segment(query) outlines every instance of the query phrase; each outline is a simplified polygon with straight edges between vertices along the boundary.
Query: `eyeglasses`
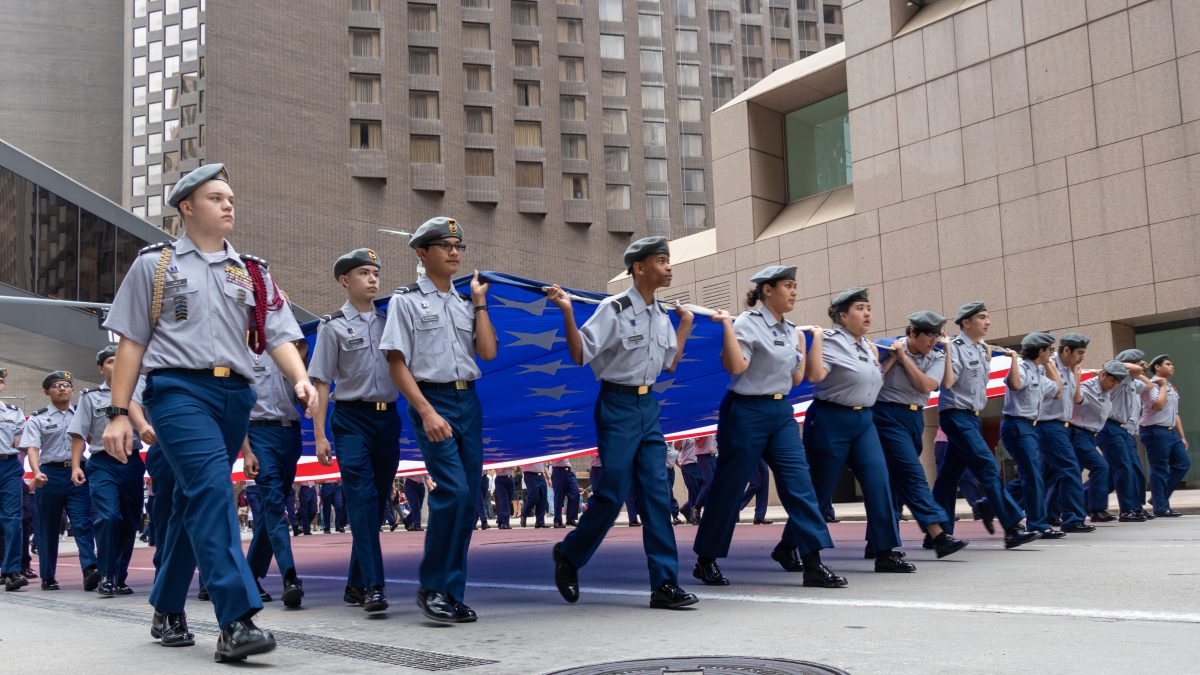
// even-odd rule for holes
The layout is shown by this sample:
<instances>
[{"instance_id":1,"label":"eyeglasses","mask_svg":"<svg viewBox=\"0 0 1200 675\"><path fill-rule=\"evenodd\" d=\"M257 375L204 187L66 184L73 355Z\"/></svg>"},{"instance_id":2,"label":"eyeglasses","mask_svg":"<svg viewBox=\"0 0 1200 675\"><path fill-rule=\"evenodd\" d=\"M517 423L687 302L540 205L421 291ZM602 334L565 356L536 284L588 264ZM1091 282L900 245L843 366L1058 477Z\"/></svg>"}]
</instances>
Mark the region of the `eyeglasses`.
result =
<instances>
[{"instance_id":1,"label":"eyeglasses","mask_svg":"<svg viewBox=\"0 0 1200 675\"><path fill-rule=\"evenodd\" d=\"M430 247L435 247L440 249L443 251L448 253L455 250L461 253L466 251L467 245L462 243L454 244L446 242L435 242L428 245Z\"/></svg>"},{"instance_id":2,"label":"eyeglasses","mask_svg":"<svg viewBox=\"0 0 1200 675\"><path fill-rule=\"evenodd\" d=\"M51 385L48 389L69 389L73 388L73 384L66 382L58 382Z\"/></svg>"}]
</instances>

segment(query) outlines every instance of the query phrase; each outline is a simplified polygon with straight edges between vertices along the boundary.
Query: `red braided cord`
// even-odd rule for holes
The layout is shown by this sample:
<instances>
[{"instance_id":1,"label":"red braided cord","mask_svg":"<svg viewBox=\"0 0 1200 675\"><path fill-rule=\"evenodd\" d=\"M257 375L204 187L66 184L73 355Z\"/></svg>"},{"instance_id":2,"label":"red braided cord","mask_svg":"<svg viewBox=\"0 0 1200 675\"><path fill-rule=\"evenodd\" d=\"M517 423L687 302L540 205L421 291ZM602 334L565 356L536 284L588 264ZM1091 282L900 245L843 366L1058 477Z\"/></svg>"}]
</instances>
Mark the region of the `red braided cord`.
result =
<instances>
[{"instance_id":1,"label":"red braided cord","mask_svg":"<svg viewBox=\"0 0 1200 675\"><path fill-rule=\"evenodd\" d=\"M282 299L279 295L277 287L275 287L275 301L268 307L265 281L259 264L252 260L246 260L245 264L252 281L255 304L249 332L249 345L254 353L261 354L265 351L267 343L265 335L265 325L266 313L269 309L273 311L282 307Z\"/></svg>"}]
</instances>

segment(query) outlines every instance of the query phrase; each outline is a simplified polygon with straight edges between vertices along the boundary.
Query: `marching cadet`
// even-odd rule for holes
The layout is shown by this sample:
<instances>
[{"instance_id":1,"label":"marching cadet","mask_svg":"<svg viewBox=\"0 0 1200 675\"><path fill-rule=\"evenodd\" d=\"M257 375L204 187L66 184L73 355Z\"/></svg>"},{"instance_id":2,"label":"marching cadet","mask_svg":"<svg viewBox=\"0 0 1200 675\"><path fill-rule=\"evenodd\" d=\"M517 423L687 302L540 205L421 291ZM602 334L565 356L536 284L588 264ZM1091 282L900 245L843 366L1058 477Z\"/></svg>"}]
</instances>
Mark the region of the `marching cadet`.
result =
<instances>
[{"instance_id":1,"label":"marching cadet","mask_svg":"<svg viewBox=\"0 0 1200 675\"><path fill-rule=\"evenodd\" d=\"M427 471L437 487L428 496L429 513L416 602L425 616L434 621L454 623L476 621L476 613L464 603L467 555L473 528L482 462L482 413L474 383L482 374L474 355L487 362L497 357L498 341L488 314L487 298L488 284L480 280L477 270L470 283L470 297L458 293L452 283L466 248L464 227L452 218L435 217L422 224L409 241L427 272L412 285L400 289L390 301L385 332L380 347L387 354L392 380L408 403L408 412Z\"/></svg>"},{"instance_id":2,"label":"marching cadet","mask_svg":"<svg viewBox=\"0 0 1200 675\"><path fill-rule=\"evenodd\" d=\"M476 519L481 530L485 530L489 529L488 518L489 506L488 506L491 482L488 473L485 469L481 474L480 487L476 510Z\"/></svg>"},{"instance_id":3,"label":"marching cadet","mask_svg":"<svg viewBox=\"0 0 1200 675\"><path fill-rule=\"evenodd\" d=\"M1104 364L1097 376L1079 384L1074 403L1069 430L1076 455L1082 463L1088 463L1094 466L1103 465L1103 470L1089 470L1089 480L1084 492L1092 522L1110 522L1116 519L1106 512L1110 487L1108 465L1106 458L1100 456L1097 447L1097 435L1104 425L1112 408L1111 394L1129 375L1128 368L1120 361L1110 360Z\"/></svg>"},{"instance_id":4,"label":"marching cadet","mask_svg":"<svg viewBox=\"0 0 1200 675\"><path fill-rule=\"evenodd\" d=\"M924 419L923 411L931 392L954 383L954 370L945 367L946 353L935 349L936 345L948 346L949 341L942 332L946 318L932 311L919 311L907 317L909 323L905 336L895 341L889 351L884 353L883 380L872 414L887 465L892 489L897 500L906 504L925 534L923 547L935 550L938 558L948 556L966 547L968 542L953 537L945 531L945 525L951 518L934 499L919 458L923 447Z\"/></svg>"},{"instance_id":5,"label":"marching cadet","mask_svg":"<svg viewBox=\"0 0 1200 675\"><path fill-rule=\"evenodd\" d=\"M678 557L671 521L665 464L666 446L659 422L659 404L652 394L652 386L662 371L675 372L692 327L694 315L680 304L676 309L680 326L673 331L667 312L654 296L656 289L670 287L672 274L668 244L664 237L646 237L633 242L624 253L624 263L634 284L623 293L604 299L581 328L576 327L571 300L558 286L551 287L546 296L562 311L567 342L573 360L577 365L590 364L601 385L595 408L598 441L596 446L604 469L577 527L553 548L556 587L568 603L579 600L578 568L586 565L615 521L621 504L630 493L631 484L640 486L644 505L643 543L647 556L652 589L650 607L674 610L697 603L699 598L678 587Z\"/></svg>"},{"instance_id":6,"label":"marching cadet","mask_svg":"<svg viewBox=\"0 0 1200 675\"><path fill-rule=\"evenodd\" d=\"M1060 395L1044 397L1039 410L1037 429L1046 477L1046 500L1050 504L1048 522L1060 521L1063 533L1086 533L1095 531L1095 527L1086 522L1087 511L1084 499L1081 464L1071 440L1069 424L1078 390L1081 365L1090 339L1078 333L1068 332L1059 337L1059 351L1053 354L1044 366L1051 379L1057 378L1061 385Z\"/></svg>"},{"instance_id":7,"label":"marching cadet","mask_svg":"<svg viewBox=\"0 0 1200 675\"><path fill-rule=\"evenodd\" d=\"M1138 349L1128 349L1117 354L1113 359L1125 365L1129 376L1109 394L1113 405L1103 427L1097 435L1097 443L1109 464L1111 472L1110 489L1116 491L1119 507L1119 522L1145 522L1150 514L1145 511L1146 478L1138 452L1136 439L1141 413L1140 393L1152 383L1145 375L1144 363L1145 353Z\"/></svg>"},{"instance_id":8,"label":"marching cadet","mask_svg":"<svg viewBox=\"0 0 1200 675\"><path fill-rule=\"evenodd\" d=\"M1148 372L1152 378L1151 385L1141 392L1142 410L1139 433L1146 450L1150 470L1149 481L1154 517L1177 517L1183 514L1170 509L1170 497L1179 484L1191 465L1183 424L1179 413L1179 391L1168 381L1175 375L1175 367L1169 355L1163 353L1149 362Z\"/></svg>"},{"instance_id":9,"label":"marching cadet","mask_svg":"<svg viewBox=\"0 0 1200 675\"><path fill-rule=\"evenodd\" d=\"M224 164L207 164L187 174L176 183L167 200L182 216L186 232L178 241L143 248L120 286L104 326L120 335L104 442L107 454L125 464L134 449L129 409L139 371L147 372L143 401L161 452L177 479L172 521L163 544L163 558L150 599L156 610L150 633L169 646L190 645L184 612L187 592L197 562L221 630L214 656L219 661L238 660L275 649L274 637L254 624L252 617L263 607L255 581L242 550L228 468L244 442L255 394L249 383L255 375L246 340L255 353L268 351L311 411L318 397L291 342L302 337L291 310L261 259L237 253L225 238L234 230L234 196Z\"/></svg>"},{"instance_id":10,"label":"marching cadet","mask_svg":"<svg viewBox=\"0 0 1200 675\"><path fill-rule=\"evenodd\" d=\"M1022 512L1001 484L997 460L983 438L979 415L987 401L987 386L990 375L990 347L983 342L991 323L987 308L981 300L965 303L956 313L955 322L962 332L951 340L947 359L955 378L953 385L941 388L939 396L939 424L947 437L947 452L932 489L934 497L948 515L954 513L958 483L964 471L969 468L979 482L1004 530L1006 548L1014 548L1039 538L1040 533L1021 528ZM945 527L947 532L953 533L954 522L952 517ZM1016 355L1009 349L1009 357Z\"/></svg>"},{"instance_id":11,"label":"marching cadet","mask_svg":"<svg viewBox=\"0 0 1200 675\"><path fill-rule=\"evenodd\" d=\"M404 477L402 484L404 497L409 509L403 520L406 531L422 531L422 510L427 488L424 475L418 474Z\"/></svg>"},{"instance_id":12,"label":"marching cadet","mask_svg":"<svg viewBox=\"0 0 1200 675\"><path fill-rule=\"evenodd\" d=\"M1038 416L1044 399L1062 396L1062 386L1056 371L1047 371L1046 366L1051 357L1055 340L1052 335L1042 332L1033 332L1022 338L1020 358L1014 357L1005 381L1006 389L1000 433L1005 447L1018 465L1020 478L1013 484L1019 484L1019 499L1025 510L1027 529L1041 533L1043 539L1057 539L1065 537L1066 533L1052 528L1047 521L1046 489L1044 482L1045 468L1042 458L1037 430ZM1010 483L1010 493L1016 487Z\"/></svg>"},{"instance_id":13,"label":"marching cadet","mask_svg":"<svg viewBox=\"0 0 1200 675\"><path fill-rule=\"evenodd\" d=\"M548 507L547 490L547 483L545 473L546 463L540 462L521 466L523 483L526 493L520 516L520 523L522 528L527 527L527 518L531 515L535 516L535 528L547 528L545 521L545 514Z\"/></svg>"},{"instance_id":14,"label":"marching cadet","mask_svg":"<svg viewBox=\"0 0 1200 675\"><path fill-rule=\"evenodd\" d=\"M551 472L551 480L554 493L553 516L553 523L555 528L573 527L577 525L580 502L580 494L578 482L571 465L570 459L564 458L550 462ZM563 521L565 501L565 525Z\"/></svg>"},{"instance_id":15,"label":"marching cadet","mask_svg":"<svg viewBox=\"0 0 1200 675\"><path fill-rule=\"evenodd\" d=\"M329 534L332 526L339 533L344 533L347 522L342 491L342 485L339 480L322 482L319 489L321 516L323 524L323 533Z\"/></svg>"},{"instance_id":16,"label":"marching cadet","mask_svg":"<svg viewBox=\"0 0 1200 675\"><path fill-rule=\"evenodd\" d=\"M785 314L793 309L796 295L795 266L766 266L749 279L755 286L746 300L751 308L734 319L722 309L712 319L723 324L722 366L733 376L720 406L716 442L718 448L717 465L692 550L698 555L692 575L707 585L729 585L729 581L722 573L715 560L727 557L747 481L763 459L774 470L780 499L797 534L788 555L797 556L804 564L803 586L844 587L847 579L834 574L820 560L820 549L834 547L819 507L803 445L787 394L804 379L805 341ZM778 547L771 556L782 556Z\"/></svg>"},{"instance_id":17,"label":"marching cadet","mask_svg":"<svg viewBox=\"0 0 1200 675\"><path fill-rule=\"evenodd\" d=\"M23 477L23 464L19 459L19 441L26 422L24 412L18 407L0 400L0 532L3 536L4 545L0 552L0 583L4 583L6 591L15 591L27 585L28 581L23 573L25 569L22 563L22 551L24 542L23 523L23 504L25 488ZM0 393L4 392L8 371L6 367L0 370Z\"/></svg>"},{"instance_id":18,"label":"marching cadet","mask_svg":"<svg viewBox=\"0 0 1200 675\"><path fill-rule=\"evenodd\" d=\"M84 580L84 591L96 591L101 580L93 537L92 503L87 485L77 485L72 480L71 446L68 431L76 410L70 403L73 393L73 377L69 372L55 371L45 377L41 385L52 404L33 413L27 421L21 437L21 446L27 450L29 464L33 477L38 510L37 539L42 590L60 590L56 575L61 518L65 509L70 520Z\"/></svg>"},{"instance_id":19,"label":"marching cadet","mask_svg":"<svg viewBox=\"0 0 1200 675\"><path fill-rule=\"evenodd\" d=\"M317 514L317 493L316 484L311 481L306 481L299 486L298 493L298 515L303 535L312 535L312 526Z\"/></svg>"},{"instance_id":20,"label":"marching cadet","mask_svg":"<svg viewBox=\"0 0 1200 675\"><path fill-rule=\"evenodd\" d=\"M512 510L512 505L515 494L515 485L513 476L516 470L514 467L505 467L497 470L495 484L496 518L498 529L511 529L510 521Z\"/></svg>"},{"instance_id":21,"label":"marching cadet","mask_svg":"<svg viewBox=\"0 0 1200 675\"><path fill-rule=\"evenodd\" d=\"M256 458L255 473L246 477L255 480L259 504L253 515L253 535L247 554L248 563L259 587L260 597L266 593L260 582L266 576L273 555L283 580L283 603L288 608L300 607L304 595L302 579L298 578L290 540L284 501L291 494L298 463L302 454L300 416L294 391L274 361L251 351L250 356L254 363L253 385L256 396L243 449L244 458L249 453ZM307 342L299 339L294 344L302 359L307 353ZM248 487L247 498L252 494Z\"/></svg>"},{"instance_id":22,"label":"marching cadet","mask_svg":"<svg viewBox=\"0 0 1200 675\"><path fill-rule=\"evenodd\" d=\"M108 423L106 411L111 404L111 381L116 354L116 346L109 346L97 353L97 364L104 381L97 389L84 389L76 404L76 412L68 428L71 446L71 480L77 486L87 485L96 516L94 526L101 579L96 591L102 597L133 594L126 584L137 528L142 512L143 478L145 474L145 465L140 453L140 444L135 440L134 449L126 463L120 463L105 453L103 445L103 431ZM90 455L86 462L86 476L83 466L85 444Z\"/></svg>"},{"instance_id":23,"label":"marching cadet","mask_svg":"<svg viewBox=\"0 0 1200 675\"><path fill-rule=\"evenodd\" d=\"M393 484L400 457L399 444L402 422L396 411L397 393L388 375L388 365L379 348L384 332L385 317L373 302L379 291L380 259L373 249L359 248L339 257L333 267L333 278L346 289L347 299L339 311L322 318L308 371L316 385L320 400L314 418L317 460L324 465L332 465L331 447L324 422L332 385L337 385L332 394L334 405L329 427L333 432L352 533L352 544L344 601L361 607L367 612L381 612L389 607L384 591L384 574L380 538L380 521L385 508L389 510ZM299 522L294 524L293 533L299 535Z\"/></svg>"}]
</instances>

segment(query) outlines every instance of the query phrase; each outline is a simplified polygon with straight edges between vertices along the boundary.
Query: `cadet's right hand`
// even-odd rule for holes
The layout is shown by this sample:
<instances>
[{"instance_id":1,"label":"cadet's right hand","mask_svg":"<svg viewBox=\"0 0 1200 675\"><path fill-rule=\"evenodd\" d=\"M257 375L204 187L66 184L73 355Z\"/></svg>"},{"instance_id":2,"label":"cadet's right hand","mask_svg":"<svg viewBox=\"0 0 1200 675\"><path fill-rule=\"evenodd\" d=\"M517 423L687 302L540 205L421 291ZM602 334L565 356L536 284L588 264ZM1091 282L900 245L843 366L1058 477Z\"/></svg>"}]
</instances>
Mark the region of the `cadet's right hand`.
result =
<instances>
[{"instance_id":1,"label":"cadet's right hand","mask_svg":"<svg viewBox=\"0 0 1200 675\"><path fill-rule=\"evenodd\" d=\"M35 488L40 488L46 485L48 479L46 475L40 471L37 471L33 476L33 484Z\"/></svg>"},{"instance_id":2,"label":"cadet's right hand","mask_svg":"<svg viewBox=\"0 0 1200 675\"><path fill-rule=\"evenodd\" d=\"M423 421L425 432L429 440L433 442L440 442L452 437L453 431L449 424L436 412L431 412L423 417Z\"/></svg>"},{"instance_id":3,"label":"cadet's right hand","mask_svg":"<svg viewBox=\"0 0 1200 675\"><path fill-rule=\"evenodd\" d=\"M727 311L723 309L717 309L710 319L714 322L723 322L732 320L732 315Z\"/></svg>"},{"instance_id":4,"label":"cadet's right hand","mask_svg":"<svg viewBox=\"0 0 1200 675\"><path fill-rule=\"evenodd\" d=\"M332 466L332 454L330 442L323 434L317 434L316 445L316 452L319 463L324 466Z\"/></svg>"},{"instance_id":5,"label":"cadet's right hand","mask_svg":"<svg viewBox=\"0 0 1200 675\"><path fill-rule=\"evenodd\" d=\"M149 425L146 425L139 434L140 437L143 442L148 445L154 445L157 441L156 433L153 427Z\"/></svg>"},{"instance_id":6,"label":"cadet's right hand","mask_svg":"<svg viewBox=\"0 0 1200 675\"><path fill-rule=\"evenodd\" d=\"M126 464L132 448L133 431L128 416L121 415L110 420L103 434L103 443L107 454L122 464Z\"/></svg>"},{"instance_id":7,"label":"cadet's right hand","mask_svg":"<svg viewBox=\"0 0 1200 675\"><path fill-rule=\"evenodd\" d=\"M71 473L71 480L74 485L81 486L86 482L86 478L83 469L79 467L73 467Z\"/></svg>"}]
</instances>

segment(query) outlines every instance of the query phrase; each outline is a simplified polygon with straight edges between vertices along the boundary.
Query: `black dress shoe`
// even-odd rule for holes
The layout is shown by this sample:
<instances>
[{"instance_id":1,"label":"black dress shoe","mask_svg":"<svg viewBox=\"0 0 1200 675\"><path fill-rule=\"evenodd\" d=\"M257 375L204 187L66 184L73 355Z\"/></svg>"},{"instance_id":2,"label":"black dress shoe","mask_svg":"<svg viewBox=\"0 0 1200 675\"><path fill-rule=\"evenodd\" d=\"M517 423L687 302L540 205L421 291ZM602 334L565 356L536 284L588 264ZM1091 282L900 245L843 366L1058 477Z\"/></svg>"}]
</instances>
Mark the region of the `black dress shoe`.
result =
<instances>
[{"instance_id":1,"label":"black dress shoe","mask_svg":"<svg viewBox=\"0 0 1200 675\"><path fill-rule=\"evenodd\" d=\"M210 601L210 597L209 593L207 589L204 585L201 585L198 590L197 599L201 601Z\"/></svg>"},{"instance_id":2,"label":"black dress shoe","mask_svg":"<svg viewBox=\"0 0 1200 675\"><path fill-rule=\"evenodd\" d=\"M679 609L696 604L698 600L697 596L684 590L673 584L666 582L654 590L651 595L650 606L657 609Z\"/></svg>"},{"instance_id":3,"label":"black dress shoe","mask_svg":"<svg viewBox=\"0 0 1200 675\"><path fill-rule=\"evenodd\" d=\"M101 597L110 598L115 596L115 582L110 578L103 578L99 583L96 589L97 594Z\"/></svg>"},{"instance_id":4,"label":"black dress shoe","mask_svg":"<svg viewBox=\"0 0 1200 675\"><path fill-rule=\"evenodd\" d=\"M975 504L979 514L976 519L981 520L986 531L990 534L995 534L995 512L988 501L983 500Z\"/></svg>"},{"instance_id":5,"label":"black dress shoe","mask_svg":"<svg viewBox=\"0 0 1200 675\"><path fill-rule=\"evenodd\" d=\"M477 621L477 614L472 608L460 602L455 603L454 611L457 623L467 623Z\"/></svg>"},{"instance_id":6,"label":"black dress shoe","mask_svg":"<svg viewBox=\"0 0 1200 675\"><path fill-rule=\"evenodd\" d=\"M347 528L342 527L340 528L336 528L336 532L341 533L345 533L346 529Z\"/></svg>"},{"instance_id":7,"label":"black dress shoe","mask_svg":"<svg viewBox=\"0 0 1200 675\"><path fill-rule=\"evenodd\" d=\"M31 568L26 568L20 572L21 575L30 580L39 578L39 575Z\"/></svg>"},{"instance_id":8,"label":"black dress shoe","mask_svg":"<svg viewBox=\"0 0 1200 675\"><path fill-rule=\"evenodd\" d=\"M1048 528L1040 531L1041 538L1053 540L1065 538L1068 533L1061 530L1056 530L1052 528Z\"/></svg>"},{"instance_id":9,"label":"black dress shoe","mask_svg":"<svg viewBox=\"0 0 1200 675\"><path fill-rule=\"evenodd\" d=\"M552 555L555 565L555 584L562 597L569 603L575 603L579 598L580 591L578 579L577 569L561 552L561 544L555 544L552 550Z\"/></svg>"},{"instance_id":10,"label":"black dress shoe","mask_svg":"<svg viewBox=\"0 0 1200 675\"><path fill-rule=\"evenodd\" d=\"M1068 533L1091 533L1095 531L1096 527L1092 525L1081 522L1063 527L1061 531Z\"/></svg>"},{"instance_id":11,"label":"black dress shoe","mask_svg":"<svg viewBox=\"0 0 1200 675\"><path fill-rule=\"evenodd\" d=\"M1040 538L1041 533L1037 531L1028 531L1021 527L1017 526L1012 528L1006 532L1005 539L1005 549L1015 548Z\"/></svg>"},{"instance_id":12,"label":"black dress shoe","mask_svg":"<svg viewBox=\"0 0 1200 675\"><path fill-rule=\"evenodd\" d=\"M686 522L693 525L696 524L696 520L693 514L691 509L688 507L681 507L679 513L679 514L683 516Z\"/></svg>"},{"instance_id":13,"label":"black dress shoe","mask_svg":"<svg viewBox=\"0 0 1200 675\"><path fill-rule=\"evenodd\" d=\"M1155 519L1157 516L1150 512L1144 509L1140 509L1140 513L1147 521Z\"/></svg>"},{"instance_id":14,"label":"black dress shoe","mask_svg":"<svg viewBox=\"0 0 1200 675\"><path fill-rule=\"evenodd\" d=\"M2 577L6 592L12 591L16 591L28 584L28 580L22 575L18 573L10 573Z\"/></svg>"},{"instance_id":15,"label":"black dress shoe","mask_svg":"<svg viewBox=\"0 0 1200 675\"><path fill-rule=\"evenodd\" d=\"M565 524L561 523L556 523L552 526L556 529L563 529L566 527Z\"/></svg>"},{"instance_id":16,"label":"black dress shoe","mask_svg":"<svg viewBox=\"0 0 1200 675\"><path fill-rule=\"evenodd\" d=\"M301 532L300 528L294 526L293 531L293 536L300 536Z\"/></svg>"},{"instance_id":17,"label":"black dress shoe","mask_svg":"<svg viewBox=\"0 0 1200 675\"><path fill-rule=\"evenodd\" d=\"M55 580L51 579L43 579L41 583L41 590L46 591L56 591L60 590L60 586Z\"/></svg>"},{"instance_id":18,"label":"black dress shoe","mask_svg":"<svg viewBox=\"0 0 1200 675\"><path fill-rule=\"evenodd\" d=\"M83 570L83 587L86 592L91 592L96 590L100 583L101 579L100 573L96 565L91 565Z\"/></svg>"},{"instance_id":19,"label":"black dress shoe","mask_svg":"<svg viewBox=\"0 0 1200 675\"><path fill-rule=\"evenodd\" d=\"M875 559L877 556L872 546L869 542L865 545L864 552L864 559ZM906 553L903 551L893 551L894 554L902 558L906 557Z\"/></svg>"},{"instance_id":20,"label":"black dress shoe","mask_svg":"<svg viewBox=\"0 0 1200 675\"><path fill-rule=\"evenodd\" d=\"M162 635L165 617L162 613L155 611L152 617L152 623L150 631L151 636L156 640L161 639Z\"/></svg>"},{"instance_id":21,"label":"black dress shoe","mask_svg":"<svg viewBox=\"0 0 1200 675\"><path fill-rule=\"evenodd\" d=\"M779 563L784 570L790 572L804 572L804 566L802 562L797 548L793 547L786 547L779 543L772 551L770 555L772 559Z\"/></svg>"},{"instance_id":22,"label":"black dress shoe","mask_svg":"<svg viewBox=\"0 0 1200 675\"><path fill-rule=\"evenodd\" d=\"M938 558L943 558L959 551L968 546L969 542L965 540L955 538L944 530L938 537L931 542Z\"/></svg>"},{"instance_id":23,"label":"black dress shoe","mask_svg":"<svg viewBox=\"0 0 1200 675\"><path fill-rule=\"evenodd\" d=\"M1090 520L1094 523L1114 522L1117 518L1105 510L1106 511L1098 511L1090 514Z\"/></svg>"},{"instance_id":24,"label":"black dress shoe","mask_svg":"<svg viewBox=\"0 0 1200 675\"><path fill-rule=\"evenodd\" d=\"M266 591L259 579L255 579L256 586L260 596L260 600L265 603L273 601L273 597Z\"/></svg>"},{"instance_id":25,"label":"black dress shoe","mask_svg":"<svg viewBox=\"0 0 1200 675\"><path fill-rule=\"evenodd\" d=\"M672 517L672 525L677 525L675 526L682 524L684 521L676 515Z\"/></svg>"},{"instance_id":26,"label":"black dress shoe","mask_svg":"<svg viewBox=\"0 0 1200 675\"><path fill-rule=\"evenodd\" d=\"M364 611L370 613L385 611L389 606L383 591L383 586L376 586L369 589L363 589L362 594L362 604Z\"/></svg>"},{"instance_id":27,"label":"black dress shoe","mask_svg":"<svg viewBox=\"0 0 1200 675\"><path fill-rule=\"evenodd\" d=\"M397 528L399 524L394 523L390 525L390 532L394 532Z\"/></svg>"},{"instance_id":28,"label":"black dress shoe","mask_svg":"<svg viewBox=\"0 0 1200 675\"><path fill-rule=\"evenodd\" d=\"M922 543L922 548L926 550L935 550L935 545L933 539L927 532L924 536Z\"/></svg>"},{"instance_id":29,"label":"black dress shoe","mask_svg":"<svg viewBox=\"0 0 1200 675\"><path fill-rule=\"evenodd\" d=\"M1169 509L1163 511L1155 511L1153 515L1156 517L1171 518L1181 517L1183 514L1179 512Z\"/></svg>"},{"instance_id":30,"label":"black dress shoe","mask_svg":"<svg viewBox=\"0 0 1200 675\"><path fill-rule=\"evenodd\" d=\"M510 525L497 525L498 529L504 530L508 530L512 529Z\"/></svg>"},{"instance_id":31,"label":"black dress shoe","mask_svg":"<svg viewBox=\"0 0 1200 675\"><path fill-rule=\"evenodd\" d=\"M904 560L903 556L899 555L894 551L887 551L877 554L875 560L874 571L878 573L909 573L917 571L915 565Z\"/></svg>"},{"instance_id":32,"label":"black dress shoe","mask_svg":"<svg viewBox=\"0 0 1200 675\"><path fill-rule=\"evenodd\" d=\"M481 531L482 530L487 530L491 527L486 523L485 523L480 526Z\"/></svg>"},{"instance_id":33,"label":"black dress shoe","mask_svg":"<svg viewBox=\"0 0 1200 675\"><path fill-rule=\"evenodd\" d=\"M720 569L715 560L698 559L695 564L692 575L704 584L711 586L727 586L730 582L723 574Z\"/></svg>"},{"instance_id":34,"label":"black dress shoe","mask_svg":"<svg viewBox=\"0 0 1200 675\"><path fill-rule=\"evenodd\" d=\"M836 524L842 522L835 516L825 516L824 519L827 524Z\"/></svg>"},{"instance_id":35,"label":"black dress shoe","mask_svg":"<svg viewBox=\"0 0 1200 675\"><path fill-rule=\"evenodd\" d=\"M188 629L185 614L166 614L163 618L159 632L160 643L166 647L178 647L191 646L195 644L195 636ZM152 624L152 636L154 633L154 624Z\"/></svg>"},{"instance_id":36,"label":"black dress shoe","mask_svg":"<svg viewBox=\"0 0 1200 675\"><path fill-rule=\"evenodd\" d=\"M118 584L114 588L115 595L122 596L134 594L134 590L128 586L124 584Z\"/></svg>"},{"instance_id":37,"label":"black dress shoe","mask_svg":"<svg viewBox=\"0 0 1200 675\"><path fill-rule=\"evenodd\" d=\"M346 586L344 592L343 601L348 604L355 605L362 605L362 590L356 587Z\"/></svg>"},{"instance_id":38,"label":"black dress shoe","mask_svg":"<svg viewBox=\"0 0 1200 675\"><path fill-rule=\"evenodd\" d=\"M525 516L521 516L520 519L520 525L523 529L527 527L527 517Z\"/></svg>"},{"instance_id":39,"label":"black dress shoe","mask_svg":"<svg viewBox=\"0 0 1200 675\"><path fill-rule=\"evenodd\" d=\"M289 578L285 577L284 582L284 589L282 599L284 606L290 608L295 608L300 607L304 593L301 580L294 576Z\"/></svg>"},{"instance_id":40,"label":"black dress shoe","mask_svg":"<svg viewBox=\"0 0 1200 675\"><path fill-rule=\"evenodd\" d=\"M321 533L328 534L332 532L328 529L323 529Z\"/></svg>"},{"instance_id":41,"label":"black dress shoe","mask_svg":"<svg viewBox=\"0 0 1200 675\"><path fill-rule=\"evenodd\" d=\"M839 588L848 586L848 582L846 578L837 575L822 563L818 563L804 568L803 586L808 587Z\"/></svg>"},{"instance_id":42,"label":"black dress shoe","mask_svg":"<svg viewBox=\"0 0 1200 675\"><path fill-rule=\"evenodd\" d=\"M643 523L639 522L631 522L627 525L630 527L641 527Z\"/></svg>"},{"instance_id":43,"label":"black dress shoe","mask_svg":"<svg viewBox=\"0 0 1200 675\"><path fill-rule=\"evenodd\" d=\"M462 605L464 609L470 611L469 615L465 613L460 614L456 609L461 605L449 595L424 588L419 588L416 601L424 616L431 620L446 623L458 623L474 621L474 612L469 610L466 606Z\"/></svg>"},{"instance_id":44,"label":"black dress shoe","mask_svg":"<svg viewBox=\"0 0 1200 675\"><path fill-rule=\"evenodd\" d=\"M1061 527L1062 521L1060 518L1051 516L1047 518L1047 523L1054 527Z\"/></svg>"},{"instance_id":45,"label":"black dress shoe","mask_svg":"<svg viewBox=\"0 0 1200 675\"><path fill-rule=\"evenodd\" d=\"M576 527L577 525L577 521L573 520L568 520L567 519L566 524L571 527Z\"/></svg>"},{"instance_id":46,"label":"black dress shoe","mask_svg":"<svg viewBox=\"0 0 1200 675\"><path fill-rule=\"evenodd\" d=\"M1146 518L1142 515L1140 511L1124 511L1120 513L1118 520L1123 523L1126 522L1146 522Z\"/></svg>"},{"instance_id":47,"label":"black dress shoe","mask_svg":"<svg viewBox=\"0 0 1200 675\"><path fill-rule=\"evenodd\" d=\"M276 645L275 639L270 632L259 629L248 617L234 622L222 628L213 659L219 662L240 661L252 655L266 653L275 649Z\"/></svg>"},{"instance_id":48,"label":"black dress shoe","mask_svg":"<svg viewBox=\"0 0 1200 675\"><path fill-rule=\"evenodd\" d=\"M753 522L754 525L768 525L773 524L773 521L768 519L762 518L756 518Z\"/></svg>"}]
</instances>

